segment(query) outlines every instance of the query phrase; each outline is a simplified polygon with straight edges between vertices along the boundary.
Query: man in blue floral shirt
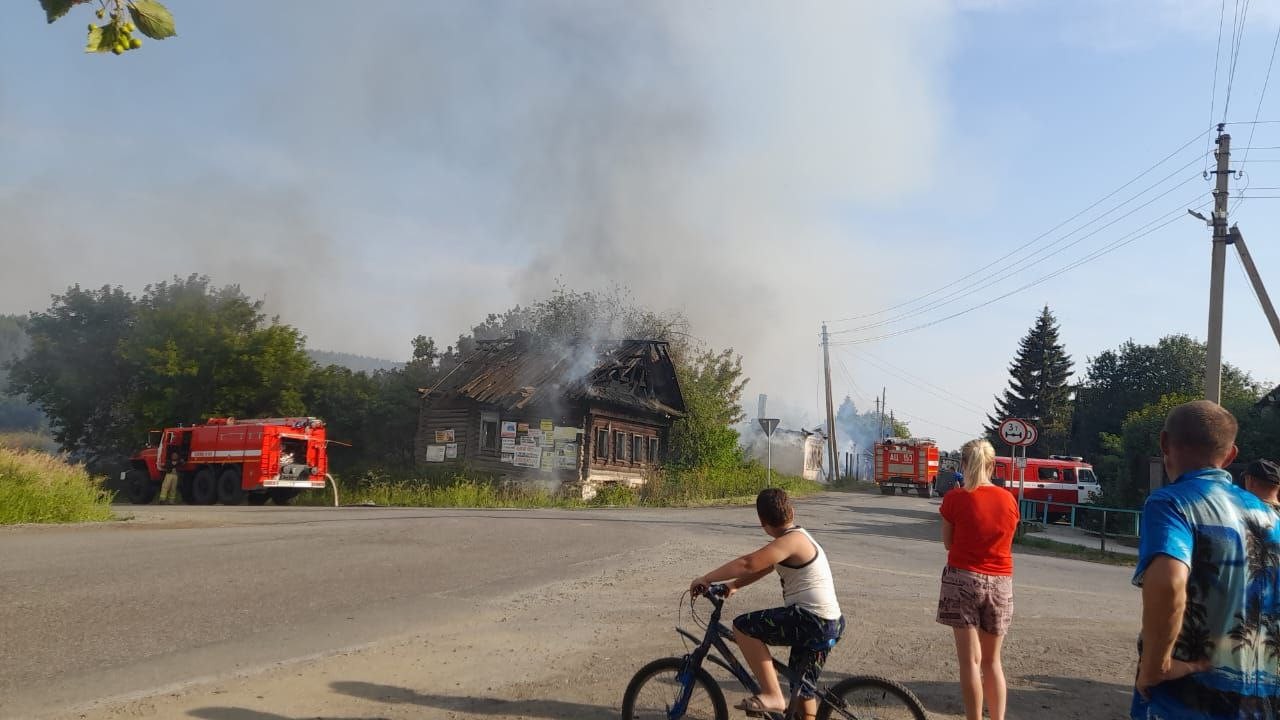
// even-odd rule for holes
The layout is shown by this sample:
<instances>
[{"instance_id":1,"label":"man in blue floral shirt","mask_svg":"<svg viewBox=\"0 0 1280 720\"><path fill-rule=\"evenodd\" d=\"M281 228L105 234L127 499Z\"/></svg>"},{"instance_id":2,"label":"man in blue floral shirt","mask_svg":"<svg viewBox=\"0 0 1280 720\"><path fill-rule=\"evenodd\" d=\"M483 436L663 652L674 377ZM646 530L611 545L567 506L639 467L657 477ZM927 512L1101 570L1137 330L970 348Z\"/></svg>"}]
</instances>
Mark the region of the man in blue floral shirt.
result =
<instances>
[{"instance_id":1,"label":"man in blue floral shirt","mask_svg":"<svg viewBox=\"0 0 1280 720\"><path fill-rule=\"evenodd\" d=\"M1140 556L1132 582L1142 588L1143 608L1138 670L1131 716L1136 720L1199 720L1280 718L1280 531L1276 515L1254 495L1234 485L1230 474L1223 469L1235 459L1237 422L1229 412L1209 400L1180 405L1169 414L1159 440L1166 470L1175 483L1152 493L1145 506L1142 523Z\"/></svg>"}]
</instances>

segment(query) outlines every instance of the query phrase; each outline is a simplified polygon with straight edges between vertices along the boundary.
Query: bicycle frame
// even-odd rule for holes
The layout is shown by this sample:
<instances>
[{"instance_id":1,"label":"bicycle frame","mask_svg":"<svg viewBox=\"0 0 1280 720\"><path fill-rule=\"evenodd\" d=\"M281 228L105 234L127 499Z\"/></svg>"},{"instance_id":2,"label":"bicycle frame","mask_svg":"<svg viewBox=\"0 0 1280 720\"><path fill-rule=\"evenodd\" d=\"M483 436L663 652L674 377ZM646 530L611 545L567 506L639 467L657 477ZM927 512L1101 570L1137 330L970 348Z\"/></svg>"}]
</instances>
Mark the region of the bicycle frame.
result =
<instances>
[{"instance_id":1,"label":"bicycle frame","mask_svg":"<svg viewBox=\"0 0 1280 720\"><path fill-rule=\"evenodd\" d=\"M760 693L760 687L751 673L738 659L726 641L734 641L733 632L720 622L724 601L725 589L721 586L712 586L704 596L714 605L703 639L681 628L676 628L679 634L697 644L696 648L685 656L679 679L682 685L682 692L670 712L671 719L681 718L686 711L693 687L693 669L700 667L704 661L709 661L727 670L752 695ZM789 667L774 658L773 664L779 675L796 685L789 702L787 711L765 713L770 720L787 720L802 687L810 683L802 678L799 685ZM717 651L720 657L711 654L712 649Z\"/></svg>"}]
</instances>

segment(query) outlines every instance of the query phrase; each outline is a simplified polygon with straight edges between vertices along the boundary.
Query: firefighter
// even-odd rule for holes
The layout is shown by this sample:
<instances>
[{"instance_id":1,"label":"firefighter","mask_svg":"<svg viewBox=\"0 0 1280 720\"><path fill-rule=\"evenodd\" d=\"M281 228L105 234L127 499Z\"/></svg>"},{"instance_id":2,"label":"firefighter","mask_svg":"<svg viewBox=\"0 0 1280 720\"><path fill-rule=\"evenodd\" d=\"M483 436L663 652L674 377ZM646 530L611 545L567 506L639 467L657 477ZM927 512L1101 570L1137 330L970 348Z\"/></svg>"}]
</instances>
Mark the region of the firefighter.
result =
<instances>
[{"instance_id":1,"label":"firefighter","mask_svg":"<svg viewBox=\"0 0 1280 720\"><path fill-rule=\"evenodd\" d=\"M164 475L159 496L157 499L157 504L177 504L176 490L177 478L177 471L171 470Z\"/></svg>"}]
</instances>

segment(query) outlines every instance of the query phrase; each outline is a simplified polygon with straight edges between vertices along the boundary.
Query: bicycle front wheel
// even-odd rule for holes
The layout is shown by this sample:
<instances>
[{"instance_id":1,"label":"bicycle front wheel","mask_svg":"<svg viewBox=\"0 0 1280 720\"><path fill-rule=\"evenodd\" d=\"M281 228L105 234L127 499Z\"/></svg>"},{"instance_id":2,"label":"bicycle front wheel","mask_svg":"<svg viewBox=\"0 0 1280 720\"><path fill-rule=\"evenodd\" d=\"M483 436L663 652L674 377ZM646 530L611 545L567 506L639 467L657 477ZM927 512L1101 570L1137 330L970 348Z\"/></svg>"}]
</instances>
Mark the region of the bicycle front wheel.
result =
<instances>
[{"instance_id":1,"label":"bicycle front wheel","mask_svg":"<svg viewBox=\"0 0 1280 720\"><path fill-rule=\"evenodd\" d=\"M623 720L676 720L683 717L692 720L727 720L728 714L724 697L716 681L702 668L695 669L689 680L692 684L692 690L684 712L679 714L672 713L684 688L679 676L685 660L672 657L653 661L639 670L629 683L624 694L621 716Z\"/></svg>"},{"instance_id":2,"label":"bicycle front wheel","mask_svg":"<svg viewBox=\"0 0 1280 720\"><path fill-rule=\"evenodd\" d=\"M927 715L921 702L910 690L895 681L873 676L856 676L841 681L820 696L821 701L817 716L818 720L829 720L836 718L843 720L927 720Z\"/></svg>"}]
</instances>

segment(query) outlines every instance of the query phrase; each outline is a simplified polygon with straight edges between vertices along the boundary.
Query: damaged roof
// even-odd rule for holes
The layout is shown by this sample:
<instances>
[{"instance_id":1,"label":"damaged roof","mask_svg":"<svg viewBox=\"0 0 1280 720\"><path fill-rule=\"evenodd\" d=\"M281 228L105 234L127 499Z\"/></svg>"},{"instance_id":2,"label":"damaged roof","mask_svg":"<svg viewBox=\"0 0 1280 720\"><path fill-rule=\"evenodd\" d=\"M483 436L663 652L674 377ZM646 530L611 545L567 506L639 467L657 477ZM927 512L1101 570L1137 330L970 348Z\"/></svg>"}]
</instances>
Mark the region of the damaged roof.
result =
<instances>
[{"instance_id":1,"label":"damaged roof","mask_svg":"<svg viewBox=\"0 0 1280 720\"><path fill-rule=\"evenodd\" d=\"M685 406L666 341L627 339L604 348L582 341L574 343L549 343L523 338L485 342L435 387L419 389L420 395L429 402L452 398L466 398L480 403L496 405L510 411L570 400L584 400L673 417L684 417Z\"/></svg>"}]
</instances>

